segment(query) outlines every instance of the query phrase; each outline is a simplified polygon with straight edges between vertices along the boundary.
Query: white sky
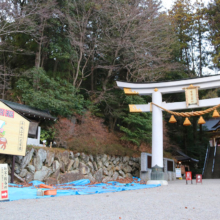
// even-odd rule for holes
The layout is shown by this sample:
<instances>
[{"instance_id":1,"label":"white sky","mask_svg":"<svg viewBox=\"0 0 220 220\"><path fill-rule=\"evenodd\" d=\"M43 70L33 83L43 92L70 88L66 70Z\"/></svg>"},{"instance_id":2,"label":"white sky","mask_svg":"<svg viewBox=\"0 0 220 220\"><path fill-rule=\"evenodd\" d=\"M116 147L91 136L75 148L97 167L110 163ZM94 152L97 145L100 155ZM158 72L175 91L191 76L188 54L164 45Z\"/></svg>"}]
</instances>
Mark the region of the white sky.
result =
<instances>
[{"instance_id":1,"label":"white sky","mask_svg":"<svg viewBox=\"0 0 220 220\"><path fill-rule=\"evenodd\" d=\"M162 0L163 5L166 9L170 9L171 7L175 1L173 0ZM211 2L211 0L203 0L204 4L207 5L207 3ZM195 0L191 0L193 4L195 1Z\"/></svg>"}]
</instances>

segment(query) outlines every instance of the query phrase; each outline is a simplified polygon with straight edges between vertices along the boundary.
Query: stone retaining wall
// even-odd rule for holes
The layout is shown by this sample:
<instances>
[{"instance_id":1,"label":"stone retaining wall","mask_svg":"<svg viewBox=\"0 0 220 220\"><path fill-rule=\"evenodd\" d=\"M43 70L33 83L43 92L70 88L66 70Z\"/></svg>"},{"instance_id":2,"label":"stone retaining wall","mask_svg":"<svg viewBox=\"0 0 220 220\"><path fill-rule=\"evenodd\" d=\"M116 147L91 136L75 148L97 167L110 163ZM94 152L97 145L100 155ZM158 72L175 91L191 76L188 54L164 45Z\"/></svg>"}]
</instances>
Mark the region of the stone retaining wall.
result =
<instances>
[{"instance_id":1,"label":"stone retaining wall","mask_svg":"<svg viewBox=\"0 0 220 220\"><path fill-rule=\"evenodd\" d=\"M45 182L49 184L65 183L81 179L89 179L93 182L105 182L132 176L139 177L140 167L140 158L133 158L128 156L122 157L105 155L97 155L93 156L82 153L74 153L70 151L54 152L48 149L42 148L38 149L32 148L26 152L26 157L16 156L15 161L15 182L25 181L29 182L33 180L37 180ZM9 175L11 172L12 156L6 155L0 155L0 163L7 163L9 166ZM9 182L10 180L10 174L9 176Z\"/></svg>"}]
</instances>

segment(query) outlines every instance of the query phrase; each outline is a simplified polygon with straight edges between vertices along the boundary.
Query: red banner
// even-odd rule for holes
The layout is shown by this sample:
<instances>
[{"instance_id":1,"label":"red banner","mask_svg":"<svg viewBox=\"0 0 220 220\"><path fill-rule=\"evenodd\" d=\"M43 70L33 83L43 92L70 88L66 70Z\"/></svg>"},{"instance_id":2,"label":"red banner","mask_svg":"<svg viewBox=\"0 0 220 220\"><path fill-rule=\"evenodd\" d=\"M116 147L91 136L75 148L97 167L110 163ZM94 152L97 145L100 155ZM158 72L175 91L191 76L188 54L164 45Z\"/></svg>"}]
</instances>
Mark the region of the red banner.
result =
<instances>
[{"instance_id":1,"label":"red banner","mask_svg":"<svg viewBox=\"0 0 220 220\"><path fill-rule=\"evenodd\" d=\"M187 182L188 180L192 180L192 172L187 172L185 173L186 177Z\"/></svg>"},{"instance_id":2,"label":"red banner","mask_svg":"<svg viewBox=\"0 0 220 220\"><path fill-rule=\"evenodd\" d=\"M196 174L196 183L202 183L202 174Z\"/></svg>"}]
</instances>

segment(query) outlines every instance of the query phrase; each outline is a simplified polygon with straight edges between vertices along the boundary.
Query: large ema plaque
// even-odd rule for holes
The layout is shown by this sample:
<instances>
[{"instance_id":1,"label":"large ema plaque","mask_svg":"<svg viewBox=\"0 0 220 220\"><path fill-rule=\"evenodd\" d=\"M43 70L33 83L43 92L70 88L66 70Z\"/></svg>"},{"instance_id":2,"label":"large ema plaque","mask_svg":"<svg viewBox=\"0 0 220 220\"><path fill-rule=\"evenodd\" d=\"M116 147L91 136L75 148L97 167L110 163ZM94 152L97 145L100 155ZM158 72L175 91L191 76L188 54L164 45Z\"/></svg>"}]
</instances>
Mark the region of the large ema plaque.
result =
<instances>
[{"instance_id":1,"label":"large ema plaque","mask_svg":"<svg viewBox=\"0 0 220 220\"><path fill-rule=\"evenodd\" d=\"M25 156L27 140L29 127L30 122L12 109L6 105L4 103L0 102L0 154L5 154L16 155Z\"/></svg>"}]
</instances>

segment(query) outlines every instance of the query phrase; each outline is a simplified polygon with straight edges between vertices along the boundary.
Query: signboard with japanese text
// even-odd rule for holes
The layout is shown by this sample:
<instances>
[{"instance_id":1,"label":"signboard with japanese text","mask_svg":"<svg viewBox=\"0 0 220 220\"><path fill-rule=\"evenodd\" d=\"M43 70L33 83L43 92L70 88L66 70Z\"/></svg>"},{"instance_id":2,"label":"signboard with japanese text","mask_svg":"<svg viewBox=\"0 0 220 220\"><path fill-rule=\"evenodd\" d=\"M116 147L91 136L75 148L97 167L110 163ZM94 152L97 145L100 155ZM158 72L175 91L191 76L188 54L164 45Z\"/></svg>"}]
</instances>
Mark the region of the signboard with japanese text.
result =
<instances>
[{"instance_id":1,"label":"signboard with japanese text","mask_svg":"<svg viewBox=\"0 0 220 220\"><path fill-rule=\"evenodd\" d=\"M196 174L196 183L202 183L202 174Z\"/></svg>"},{"instance_id":2,"label":"signboard with japanese text","mask_svg":"<svg viewBox=\"0 0 220 220\"><path fill-rule=\"evenodd\" d=\"M191 180L192 180L192 172L188 171L190 172L186 172L185 176L186 174L186 181Z\"/></svg>"},{"instance_id":3,"label":"signboard with japanese text","mask_svg":"<svg viewBox=\"0 0 220 220\"><path fill-rule=\"evenodd\" d=\"M181 168L176 168L176 178L181 178L182 177L181 172Z\"/></svg>"},{"instance_id":4,"label":"signboard with japanese text","mask_svg":"<svg viewBox=\"0 0 220 220\"><path fill-rule=\"evenodd\" d=\"M5 154L16 155L25 156L26 151L26 147L28 135L29 126L30 122L12 109L6 105L4 103L0 102L0 154Z\"/></svg>"},{"instance_id":5,"label":"signboard with japanese text","mask_svg":"<svg viewBox=\"0 0 220 220\"><path fill-rule=\"evenodd\" d=\"M8 169L7 164L0 164L0 201L3 200L8 200Z\"/></svg>"},{"instance_id":6,"label":"signboard with japanese text","mask_svg":"<svg viewBox=\"0 0 220 220\"><path fill-rule=\"evenodd\" d=\"M184 88L185 90L185 94L187 108L190 105L199 105L198 87L194 87L193 85L188 86L190 87Z\"/></svg>"}]
</instances>

